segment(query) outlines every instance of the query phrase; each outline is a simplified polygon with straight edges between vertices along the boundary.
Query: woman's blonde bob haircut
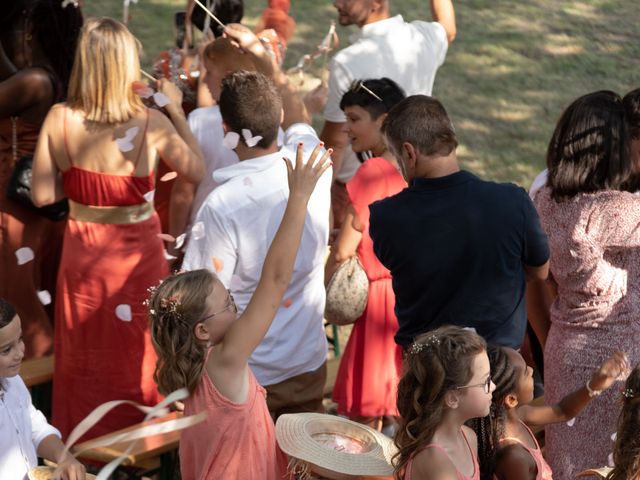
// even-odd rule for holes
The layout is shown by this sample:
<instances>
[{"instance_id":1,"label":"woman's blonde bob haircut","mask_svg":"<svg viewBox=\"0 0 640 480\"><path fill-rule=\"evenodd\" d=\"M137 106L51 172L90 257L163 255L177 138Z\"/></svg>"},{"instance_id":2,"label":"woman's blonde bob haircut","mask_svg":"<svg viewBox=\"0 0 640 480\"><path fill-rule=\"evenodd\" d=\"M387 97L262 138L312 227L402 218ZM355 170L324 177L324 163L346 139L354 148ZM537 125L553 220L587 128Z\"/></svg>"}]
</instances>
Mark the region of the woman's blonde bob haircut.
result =
<instances>
[{"instance_id":1,"label":"woman's blonde bob haircut","mask_svg":"<svg viewBox=\"0 0 640 480\"><path fill-rule=\"evenodd\" d=\"M140 45L138 41L123 24L113 19L104 17L87 20L81 32L69 84L67 103L70 108L82 110L89 121L112 124L128 121L137 111L143 110L142 100L133 92L132 83L139 79L140 66L139 57Z\"/></svg>"}]
</instances>

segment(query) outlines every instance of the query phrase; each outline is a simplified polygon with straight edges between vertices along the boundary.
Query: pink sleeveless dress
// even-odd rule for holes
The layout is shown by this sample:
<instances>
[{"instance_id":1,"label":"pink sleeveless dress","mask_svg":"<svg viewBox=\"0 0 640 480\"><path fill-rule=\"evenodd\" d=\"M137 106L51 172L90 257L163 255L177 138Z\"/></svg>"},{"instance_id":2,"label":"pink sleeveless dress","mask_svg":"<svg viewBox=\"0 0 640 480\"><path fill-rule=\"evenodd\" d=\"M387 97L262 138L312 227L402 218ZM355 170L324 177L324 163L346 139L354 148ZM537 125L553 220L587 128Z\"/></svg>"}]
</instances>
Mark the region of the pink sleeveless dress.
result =
<instances>
[{"instance_id":1,"label":"pink sleeveless dress","mask_svg":"<svg viewBox=\"0 0 640 480\"><path fill-rule=\"evenodd\" d=\"M281 480L287 478L287 459L277 445L274 425L266 404L266 390L260 386L251 370L247 368L249 384L247 400L243 403L235 403L226 398L217 390L206 371L203 371L200 383L192 394L185 402L185 416L197 414L207 410L208 416L205 421L187 429L181 434L180 449L180 459L182 480L242 480L246 479L265 480Z\"/></svg>"},{"instance_id":2,"label":"pink sleeveless dress","mask_svg":"<svg viewBox=\"0 0 640 480\"><path fill-rule=\"evenodd\" d=\"M458 480L480 480L480 471L476 453L474 452L469 443L466 435L461 428L461 433L469 450L469 452L472 458L474 467L474 474L470 477L466 476L456 469ZM412 466L413 458L411 458L408 463L405 471L404 480L412 480ZM428 444L416 452L416 454L425 449L430 448L435 448L441 451L443 455L448 456L447 452L440 446L436 444Z\"/></svg>"},{"instance_id":3,"label":"pink sleeveless dress","mask_svg":"<svg viewBox=\"0 0 640 480\"><path fill-rule=\"evenodd\" d=\"M500 440L500 444L504 446L510 444L516 443L522 446L533 458L536 464L537 470L536 480L552 480L552 470L546 461L543 456L538 443L534 435L528 427L527 425L521 422L524 426L533 440L536 448L534 449L528 447L516 437L505 437Z\"/></svg>"},{"instance_id":4,"label":"pink sleeveless dress","mask_svg":"<svg viewBox=\"0 0 640 480\"><path fill-rule=\"evenodd\" d=\"M53 423L65 437L94 408L107 401L124 399L147 405L155 405L160 399L153 377L157 357L151 342L146 309L143 303L148 295L147 289L169 275L169 268L164 256L158 217L154 215L138 223L116 224L97 223L69 218L64 235L63 248L58 278L58 294L55 311L55 369L53 381ZM64 191L70 200L82 205L123 207L147 203L143 195L154 189L154 174L143 177L100 173L75 167L70 156L71 167L63 173ZM87 439L115 431L141 421L144 415L128 405L112 411L82 438ZM146 126L140 142L137 147L142 149L146 138ZM66 148L66 120L65 116L65 144Z\"/></svg>"}]
</instances>

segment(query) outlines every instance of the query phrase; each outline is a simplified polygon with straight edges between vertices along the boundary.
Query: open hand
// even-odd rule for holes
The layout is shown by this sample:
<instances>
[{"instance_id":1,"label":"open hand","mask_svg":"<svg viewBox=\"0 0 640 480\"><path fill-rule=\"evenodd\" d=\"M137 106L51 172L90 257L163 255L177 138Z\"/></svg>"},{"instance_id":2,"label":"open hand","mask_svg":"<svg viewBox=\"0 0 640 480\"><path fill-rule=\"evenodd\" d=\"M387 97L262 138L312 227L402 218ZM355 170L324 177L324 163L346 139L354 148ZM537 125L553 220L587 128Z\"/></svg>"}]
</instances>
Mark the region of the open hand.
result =
<instances>
[{"instance_id":1,"label":"open hand","mask_svg":"<svg viewBox=\"0 0 640 480\"><path fill-rule=\"evenodd\" d=\"M594 372L590 381L590 387L594 390L604 390L610 387L623 373L629 369L628 359L625 353L617 351L601 365L599 369Z\"/></svg>"},{"instance_id":2,"label":"open hand","mask_svg":"<svg viewBox=\"0 0 640 480\"><path fill-rule=\"evenodd\" d=\"M298 196L306 201L308 200L312 193L318 180L322 175L332 164L330 156L333 151L331 148L323 152L323 143L319 143L312 152L306 163L303 158L304 154L303 143L299 143L297 149L295 166L289 159L284 157L288 173L288 180L290 191L290 197Z\"/></svg>"}]
</instances>

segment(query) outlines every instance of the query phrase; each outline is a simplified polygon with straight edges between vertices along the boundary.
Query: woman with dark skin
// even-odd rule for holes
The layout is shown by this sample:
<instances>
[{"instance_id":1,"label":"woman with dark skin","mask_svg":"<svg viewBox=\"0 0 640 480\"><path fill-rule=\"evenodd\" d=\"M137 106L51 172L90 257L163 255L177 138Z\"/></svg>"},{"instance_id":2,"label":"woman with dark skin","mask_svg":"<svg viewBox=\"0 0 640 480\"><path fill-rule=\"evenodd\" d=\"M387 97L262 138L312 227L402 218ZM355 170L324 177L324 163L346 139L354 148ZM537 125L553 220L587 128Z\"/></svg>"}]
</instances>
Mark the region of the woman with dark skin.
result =
<instances>
[{"instance_id":1,"label":"woman with dark skin","mask_svg":"<svg viewBox=\"0 0 640 480\"><path fill-rule=\"evenodd\" d=\"M72 3L63 8L59 0L21 0L1 3L0 9L0 72L0 273L0 294L14 305L23 321L25 348L25 358L38 357L50 352L52 345L52 324L44 304L53 303L46 297L53 297L64 222L54 222L8 198L6 194L7 184L18 159L33 154L40 129L49 108L65 96L77 38L83 21L80 9ZM22 263L31 256L27 248L33 253L33 260ZM26 258L18 257L19 253L26 254Z\"/></svg>"}]
</instances>

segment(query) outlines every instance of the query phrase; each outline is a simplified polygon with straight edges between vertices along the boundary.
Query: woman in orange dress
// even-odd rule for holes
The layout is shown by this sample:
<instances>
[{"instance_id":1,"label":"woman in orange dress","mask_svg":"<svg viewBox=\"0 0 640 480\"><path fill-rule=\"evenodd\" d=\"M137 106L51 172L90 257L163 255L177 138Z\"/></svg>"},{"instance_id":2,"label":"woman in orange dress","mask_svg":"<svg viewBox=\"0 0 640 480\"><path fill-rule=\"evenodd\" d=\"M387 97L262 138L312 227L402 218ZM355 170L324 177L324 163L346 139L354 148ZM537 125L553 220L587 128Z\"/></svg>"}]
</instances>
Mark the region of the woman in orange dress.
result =
<instances>
[{"instance_id":1,"label":"woman in orange dress","mask_svg":"<svg viewBox=\"0 0 640 480\"><path fill-rule=\"evenodd\" d=\"M66 195L69 200L70 212L65 234L58 281L58 295L55 311L55 370L53 384L53 423L65 436L95 407L107 401L121 399L148 405L157 403L159 396L153 379L156 357L151 343L144 303L149 287L156 284L169 273L160 237L160 222L153 208L154 173L159 155L177 174L197 183L203 175L202 157L185 121L179 89L164 80L159 88L171 100L166 109L173 124L158 111L146 109L131 87L139 75L138 43L125 26L113 19L101 18L88 21L81 32L66 103L54 106L45 120L36 151L33 174L33 197L36 204L47 205ZM84 437L95 437L141 421L141 414L132 408L123 407L109 414Z\"/></svg>"},{"instance_id":2,"label":"woman in orange dress","mask_svg":"<svg viewBox=\"0 0 640 480\"><path fill-rule=\"evenodd\" d=\"M338 413L380 430L384 416L397 416L396 393L400 375L401 351L393 339L398 326L394 311L395 302L390 273L375 256L369 230L369 204L400 192L406 185L393 155L387 150L380 129L388 111L405 97L402 89L391 80L384 78L377 80L358 81L344 95L340 104L347 118L347 129L353 150L360 154L371 152L374 156L366 160L346 187L350 202L346 217L332 250L326 270L327 281L338 266L356 253L370 281L367 305L363 315L356 321L341 360L333 392L333 399L338 405Z\"/></svg>"},{"instance_id":3,"label":"woman in orange dress","mask_svg":"<svg viewBox=\"0 0 640 480\"><path fill-rule=\"evenodd\" d=\"M2 2L0 9L0 30L2 34L0 41L0 296L13 304L22 320L26 359L37 357L50 353L53 343L53 305L45 307L49 302L48 297L55 297L55 282L64 226L64 221L54 222L7 197L7 186L17 161L24 156L33 155L41 126L50 107L65 96L76 43L83 22L80 9L72 5L62 8L60 0L39 0L31 3L24 1Z\"/></svg>"}]
</instances>

